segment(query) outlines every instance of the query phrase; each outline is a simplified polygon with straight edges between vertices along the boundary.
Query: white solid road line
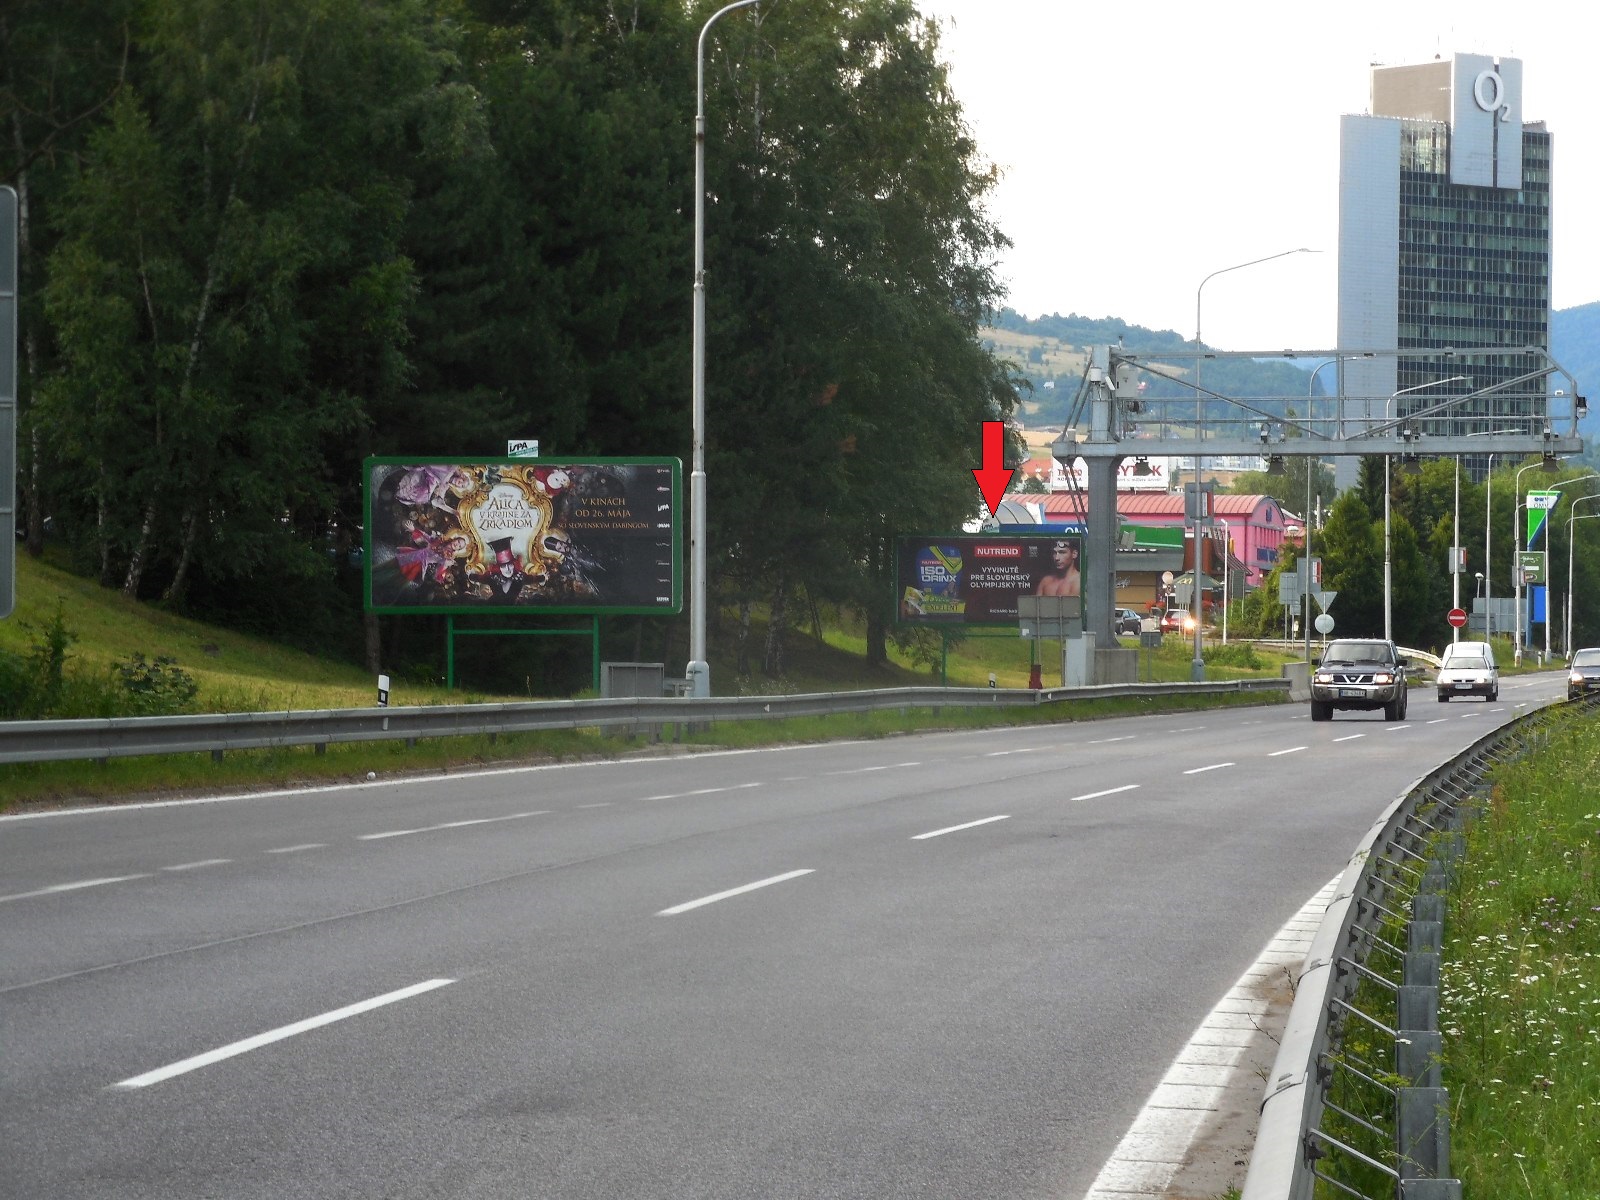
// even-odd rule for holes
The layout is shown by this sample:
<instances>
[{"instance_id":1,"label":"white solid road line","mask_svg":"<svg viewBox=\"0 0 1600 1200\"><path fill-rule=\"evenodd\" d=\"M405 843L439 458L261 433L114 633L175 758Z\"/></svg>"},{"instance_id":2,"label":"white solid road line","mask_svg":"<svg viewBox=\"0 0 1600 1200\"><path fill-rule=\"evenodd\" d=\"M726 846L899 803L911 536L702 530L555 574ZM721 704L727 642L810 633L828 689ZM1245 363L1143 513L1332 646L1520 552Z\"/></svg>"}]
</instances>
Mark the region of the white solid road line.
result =
<instances>
[{"instance_id":1,"label":"white solid road line","mask_svg":"<svg viewBox=\"0 0 1600 1200\"><path fill-rule=\"evenodd\" d=\"M1366 734L1356 734L1348 735L1333 739L1335 743L1358 739L1364 737Z\"/></svg>"},{"instance_id":2,"label":"white solid road line","mask_svg":"<svg viewBox=\"0 0 1600 1200\"><path fill-rule=\"evenodd\" d=\"M142 1088L323 1026L448 985L455 980L442 978L429 980L263 1033L128 1079L111 1086L117 1089L129 1090Z\"/></svg>"},{"instance_id":3,"label":"white solid road line","mask_svg":"<svg viewBox=\"0 0 1600 1200\"><path fill-rule=\"evenodd\" d=\"M264 853L273 854L285 854L302 852L322 848L327 848L327 844L319 843L309 843L270 849Z\"/></svg>"},{"instance_id":4,"label":"white solid road line","mask_svg":"<svg viewBox=\"0 0 1600 1200\"><path fill-rule=\"evenodd\" d=\"M163 871L176 872L193 870L218 865L224 865L232 862L232 859L219 858L215 859L201 860L162 867Z\"/></svg>"},{"instance_id":5,"label":"white solid road line","mask_svg":"<svg viewBox=\"0 0 1600 1200\"><path fill-rule=\"evenodd\" d=\"M1219 769L1236 766L1234 762L1223 762L1200 767L1184 771L1183 774L1188 775L1193 775Z\"/></svg>"},{"instance_id":6,"label":"white solid road line","mask_svg":"<svg viewBox=\"0 0 1600 1200\"><path fill-rule=\"evenodd\" d=\"M0 896L0 902L39 897L121 882L149 877L146 873L124 876L103 878L53 885L27 892Z\"/></svg>"},{"instance_id":7,"label":"white solid road line","mask_svg":"<svg viewBox=\"0 0 1600 1200\"><path fill-rule=\"evenodd\" d=\"M757 881L662 910L656 915L676 915L729 898L812 873L815 869L799 869Z\"/></svg>"},{"instance_id":8,"label":"white solid road line","mask_svg":"<svg viewBox=\"0 0 1600 1200\"><path fill-rule=\"evenodd\" d=\"M1009 819L1009 814L993 816L959 825L914 835L911 840L924 840L963 830L969 829L999 821Z\"/></svg>"},{"instance_id":9,"label":"white solid road line","mask_svg":"<svg viewBox=\"0 0 1600 1200\"><path fill-rule=\"evenodd\" d=\"M1267 757L1276 757L1294 753L1307 749L1307 746L1303 745L1268 753Z\"/></svg>"},{"instance_id":10,"label":"white solid road line","mask_svg":"<svg viewBox=\"0 0 1600 1200\"><path fill-rule=\"evenodd\" d=\"M1168 1189L1184 1161L1191 1143L1217 1108L1232 1071L1255 1036L1269 1007L1260 990L1287 971L1297 979L1314 936L1340 879L1336 875L1284 925L1203 1022L1180 1052L1091 1186L1083 1200L1158 1200L1168 1194Z\"/></svg>"}]
</instances>

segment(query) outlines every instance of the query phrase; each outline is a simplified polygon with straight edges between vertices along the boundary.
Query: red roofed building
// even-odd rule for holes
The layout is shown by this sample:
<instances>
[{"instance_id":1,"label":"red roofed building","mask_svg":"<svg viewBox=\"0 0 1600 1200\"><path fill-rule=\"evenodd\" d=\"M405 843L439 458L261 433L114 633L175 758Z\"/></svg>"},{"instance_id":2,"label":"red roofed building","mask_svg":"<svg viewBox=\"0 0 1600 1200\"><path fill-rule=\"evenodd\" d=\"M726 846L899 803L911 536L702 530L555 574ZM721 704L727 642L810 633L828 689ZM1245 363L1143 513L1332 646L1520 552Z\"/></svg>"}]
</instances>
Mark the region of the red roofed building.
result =
<instances>
[{"instance_id":1,"label":"red roofed building","mask_svg":"<svg viewBox=\"0 0 1600 1200\"><path fill-rule=\"evenodd\" d=\"M1213 515L1228 524L1233 554L1244 566L1246 586L1257 587L1276 564L1285 538L1285 517L1280 503L1272 496L1215 493ZM1184 526L1184 495L1177 493L1120 492L1116 496L1118 514L1124 524L1148 526ZM1088 508L1087 493L1064 491L1040 494L1013 493L1006 498L1041 509L1043 525L1084 524Z\"/></svg>"}]
</instances>

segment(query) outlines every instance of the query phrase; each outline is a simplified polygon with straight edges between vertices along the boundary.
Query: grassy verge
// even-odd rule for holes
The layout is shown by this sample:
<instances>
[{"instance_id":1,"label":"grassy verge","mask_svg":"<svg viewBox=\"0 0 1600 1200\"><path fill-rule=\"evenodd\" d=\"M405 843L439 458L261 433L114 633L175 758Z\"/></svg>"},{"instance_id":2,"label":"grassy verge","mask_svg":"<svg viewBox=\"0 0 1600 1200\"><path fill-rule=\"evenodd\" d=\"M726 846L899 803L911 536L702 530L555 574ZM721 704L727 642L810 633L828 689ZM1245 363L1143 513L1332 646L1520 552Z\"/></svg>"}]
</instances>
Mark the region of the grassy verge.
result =
<instances>
[{"instance_id":1,"label":"grassy verge","mask_svg":"<svg viewBox=\"0 0 1600 1200\"><path fill-rule=\"evenodd\" d=\"M115 682L118 664L136 655L167 658L198 686L181 711L229 712L360 707L374 703L373 680L366 672L135 603L84 579L24 557L19 559L17 611L0 625L0 651L31 661L54 622L71 634L61 668L69 692L82 693L81 715L113 715L126 709L97 709L93 702ZM614 756L639 749L644 742L581 730L488 737L332 746L321 756L309 748L229 753L219 763L202 754L81 762L0 766L0 808L207 790L289 786L411 771L459 770L504 763ZM933 664L894 652L889 663L867 668L862 633L844 623L816 637L793 630L783 678L738 677L731 637L711 639L712 676L718 694L778 694L906 686L937 681L941 666L951 686L986 687L991 673L999 687L1027 687L1033 655L1057 657L1055 642L1035 646L1015 635L972 636L954 643ZM750 746L851 737L881 737L915 730L1058 721L1266 702L1264 698L1234 696L1077 702L1034 710L915 711L767 721L727 722L684 739L689 745ZM1208 648L1208 679L1278 677L1283 656L1234 645ZM1139 679L1188 680L1192 647L1170 638L1159 650L1140 652ZM435 704L524 699L407 683L395 687L395 704ZM1045 687L1059 684L1059 664L1040 670ZM756 621L749 636L756 646L765 635L764 623Z\"/></svg>"},{"instance_id":2,"label":"grassy verge","mask_svg":"<svg viewBox=\"0 0 1600 1200\"><path fill-rule=\"evenodd\" d=\"M1444 1035L1443 1076L1452 1101L1452 1167L1470 1195L1572 1200L1600 1197L1600 882L1600 794L1595 786L1600 760L1600 726L1594 706L1575 707L1538 753L1498 771L1488 812L1468 830L1466 855L1450 896L1441 969L1441 1029Z\"/></svg>"}]
</instances>

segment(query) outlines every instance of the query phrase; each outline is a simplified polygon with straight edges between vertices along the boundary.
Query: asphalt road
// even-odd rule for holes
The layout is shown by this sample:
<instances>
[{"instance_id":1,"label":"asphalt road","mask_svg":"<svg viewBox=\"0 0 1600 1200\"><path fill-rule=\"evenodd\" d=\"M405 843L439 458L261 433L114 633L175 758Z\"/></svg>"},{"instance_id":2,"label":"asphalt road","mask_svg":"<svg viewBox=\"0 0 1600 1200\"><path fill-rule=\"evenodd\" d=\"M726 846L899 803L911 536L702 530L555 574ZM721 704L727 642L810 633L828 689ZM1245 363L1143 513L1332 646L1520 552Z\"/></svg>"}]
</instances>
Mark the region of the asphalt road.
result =
<instances>
[{"instance_id":1,"label":"asphalt road","mask_svg":"<svg viewBox=\"0 0 1600 1200\"><path fill-rule=\"evenodd\" d=\"M1562 696L1558 673L1505 679L1499 703L1437 703L1419 687L1404 724L1351 713L1314 726L1299 705L377 782L365 786L0 819L0 1196L38 1200L342 1197L779 1198L1080 1198L1178 1049L1281 924L1340 869L1375 816L1416 778L1517 712Z\"/></svg>"}]
</instances>

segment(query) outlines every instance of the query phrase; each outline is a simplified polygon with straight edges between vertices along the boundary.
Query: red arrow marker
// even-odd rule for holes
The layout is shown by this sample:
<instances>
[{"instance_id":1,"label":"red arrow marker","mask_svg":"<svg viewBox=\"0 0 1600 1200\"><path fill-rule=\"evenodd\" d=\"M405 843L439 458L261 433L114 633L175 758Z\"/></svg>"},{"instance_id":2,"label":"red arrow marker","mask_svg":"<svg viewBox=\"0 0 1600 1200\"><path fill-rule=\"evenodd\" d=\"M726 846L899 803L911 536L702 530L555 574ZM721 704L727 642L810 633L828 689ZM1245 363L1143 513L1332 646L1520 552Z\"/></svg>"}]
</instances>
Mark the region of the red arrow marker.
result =
<instances>
[{"instance_id":1,"label":"red arrow marker","mask_svg":"<svg viewBox=\"0 0 1600 1200\"><path fill-rule=\"evenodd\" d=\"M972 470L990 512L993 517L1016 470L1004 467L1004 423L1000 421L984 421L982 428L982 467Z\"/></svg>"}]
</instances>

